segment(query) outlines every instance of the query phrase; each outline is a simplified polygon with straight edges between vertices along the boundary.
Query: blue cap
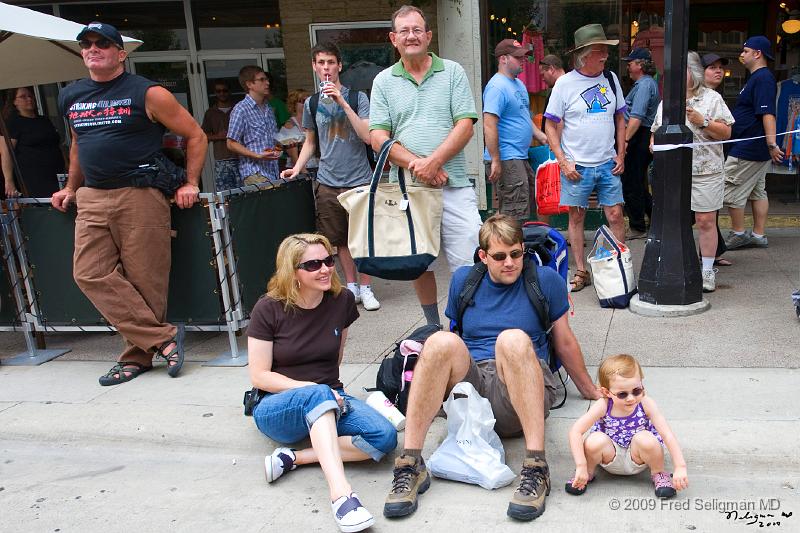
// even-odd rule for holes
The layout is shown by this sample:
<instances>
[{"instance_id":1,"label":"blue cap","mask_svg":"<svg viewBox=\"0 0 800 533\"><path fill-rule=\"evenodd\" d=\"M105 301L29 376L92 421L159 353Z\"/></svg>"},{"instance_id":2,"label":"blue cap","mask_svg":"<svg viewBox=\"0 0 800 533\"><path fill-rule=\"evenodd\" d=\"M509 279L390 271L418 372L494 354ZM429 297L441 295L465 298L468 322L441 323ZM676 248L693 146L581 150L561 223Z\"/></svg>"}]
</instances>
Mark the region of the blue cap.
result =
<instances>
[{"instance_id":1,"label":"blue cap","mask_svg":"<svg viewBox=\"0 0 800 533\"><path fill-rule=\"evenodd\" d=\"M651 60L651 55L650 51L646 48L633 48L628 56L622 58L623 61L641 60L645 60L647 61Z\"/></svg>"},{"instance_id":2,"label":"blue cap","mask_svg":"<svg viewBox=\"0 0 800 533\"><path fill-rule=\"evenodd\" d=\"M88 33L96 33L108 39L118 46L118 48L123 49L124 47L122 37L118 30L112 25L96 21L93 21L81 30L76 39L79 41Z\"/></svg>"},{"instance_id":3,"label":"blue cap","mask_svg":"<svg viewBox=\"0 0 800 533\"><path fill-rule=\"evenodd\" d=\"M771 51L771 44L767 37L761 35L753 36L748 38L742 46L755 50L761 51L764 56L770 60L774 60Z\"/></svg>"}]
</instances>

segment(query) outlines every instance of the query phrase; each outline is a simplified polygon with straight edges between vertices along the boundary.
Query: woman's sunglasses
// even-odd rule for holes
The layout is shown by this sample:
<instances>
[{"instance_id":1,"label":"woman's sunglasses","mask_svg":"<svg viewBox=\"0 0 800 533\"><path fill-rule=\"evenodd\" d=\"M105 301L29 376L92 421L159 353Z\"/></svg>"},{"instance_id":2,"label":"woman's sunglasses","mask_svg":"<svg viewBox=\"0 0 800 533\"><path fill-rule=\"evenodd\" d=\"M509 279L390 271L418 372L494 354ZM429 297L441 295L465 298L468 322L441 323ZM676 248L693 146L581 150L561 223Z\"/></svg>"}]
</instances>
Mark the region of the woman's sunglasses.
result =
<instances>
[{"instance_id":1,"label":"woman's sunglasses","mask_svg":"<svg viewBox=\"0 0 800 533\"><path fill-rule=\"evenodd\" d=\"M326 267L330 268L334 266L335 262L334 256L330 255L323 259L319 259L309 260L299 264L296 269L301 269L305 270L309 272L315 272L321 269L323 263Z\"/></svg>"},{"instance_id":2,"label":"woman's sunglasses","mask_svg":"<svg viewBox=\"0 0 800 533\"><path fill-rule=\"evenodd\" d=\"M102 38L97 40L91 41L93 40L83 39L78 42L80 48L87 50L91 48L94 43L98 48L104 50L117 45L110 40L106 38Z\"/></svg>"},{"instance_id":3,"label":"woman's sunglasses","mask_svg":"<svg viewBox=\"0 0 800 533\"><path fill-rule=\"evenodd\" d=\"M641 387L635 387L632 391L628 392L629 391L623 391L616 393L611 392L611 394L621 400L625 400L630 394L633 397L637 397L643 394L645 388Z\"/></svg>"},{"instance_id":4,"label":"woman's sunglasses","mask_svg":"<svg viewBox=\"0 0 800 533\"><path fill-rule=\"evenodd\" d=\"M492 254L486 254L497 262L503 262L509 255L513 259L518 259L524 255L524 251L521 249L515 249L508 254L505 252L499 252Z\"/></svg>"}]
</instances>

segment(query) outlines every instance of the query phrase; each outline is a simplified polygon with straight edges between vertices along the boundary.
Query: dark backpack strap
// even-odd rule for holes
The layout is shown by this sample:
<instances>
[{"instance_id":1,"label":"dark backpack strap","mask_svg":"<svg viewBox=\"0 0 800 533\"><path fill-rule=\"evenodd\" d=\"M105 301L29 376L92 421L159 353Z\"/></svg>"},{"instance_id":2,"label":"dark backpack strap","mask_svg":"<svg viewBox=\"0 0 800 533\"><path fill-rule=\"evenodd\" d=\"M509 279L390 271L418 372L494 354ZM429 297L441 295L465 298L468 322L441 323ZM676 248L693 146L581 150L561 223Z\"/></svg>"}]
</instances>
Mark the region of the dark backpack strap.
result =
<instances>
[{"instance_id":1,"label":"dark backpack strap","mask_svg":"<svg viewBox=\"0 0 800 533\"><path fill-rule=\"evenodd\" d=\"M359 100L361 91L354 90L350 90L348 94L348 104L355 112L357 116L358 114ZM364 143L368 162L369 162L371 168L375 168L377 163L374 151L372 149L370 143Z\"/></svg>"},{"instance_id":2,"label":"dark backpack strap","mask_svg":"<svg viewBox=\"0 0 800 533\"><path fill-rule=\"evenodd\" d=\"M523 272L526 292L544 328L546 335L550 335L552 327L552 323L549 316L549 305L539 285L537 267L536 263L526 256L523 263Z\"/></svg>"},{"instance_id":3,"label":"dark backpack strap","mask_svg":"<svg viewBox=\"0 0 800 533\"><path fill-rule=\"evenodd\" d=\"M315 155L317 158L321 158L320 145L320 139L318 126L316 120L320 96L319 91L310 97L309 104L309 108L311 116L314 129L315 137Z\"/></svg>"},{"instance_id":4,"label":"dark backpack strap","mask_svg":"<svg viewBox=\"0 0 800 533\"><path fill-rule=\"evenodd\" d=\"M474 304L473 298L476 291L487 271L486 264L479 262L474 264L466 278L458 297L457 301L456 330L457 335L461 335L463 331L463 318L466 308Z\"/></svg>"},{"instance_id":5,"label":"dark backpack strap","mask_svg":"<svg viewBox=\"0 0 800 533\"><path fill-rule=\"evenodd\" d=\"M612 91L615 97L616 100L617 97L617 89L615 81L611 71L607 70L604 70L603 73L605 77L608 81Z\"/></svg>"}]
</instances>

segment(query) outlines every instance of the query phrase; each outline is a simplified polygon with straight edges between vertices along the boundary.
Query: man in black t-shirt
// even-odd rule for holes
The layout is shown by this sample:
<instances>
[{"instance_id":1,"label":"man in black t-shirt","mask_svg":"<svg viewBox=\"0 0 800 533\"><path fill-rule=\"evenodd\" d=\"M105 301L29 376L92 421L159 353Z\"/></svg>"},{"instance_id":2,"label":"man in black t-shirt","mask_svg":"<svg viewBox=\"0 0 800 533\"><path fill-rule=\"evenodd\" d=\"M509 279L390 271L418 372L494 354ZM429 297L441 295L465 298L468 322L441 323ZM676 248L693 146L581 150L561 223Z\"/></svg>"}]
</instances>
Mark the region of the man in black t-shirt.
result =
<instances>
[{"instance_id":1,"label":"man in black t-shirt","mask_svg":"<svg viewBox=\"0 0 800 533\"><path fill-rule=\"evenodd\" d=\"M115 366L99 380L101 385L113 385L125 382L152 368L153 354L162 357L167 363L169 376L176 377L183 363L183 348L176 337L176 327L165 321L171 254L171 226L169 200L157 188L133 186L133 178L141 173L141 168L153 164L161 148L163 134L167 129L187 139L187 182L175 191L174 198L179 208L190 208L197 200L199 180L207 149L207 139L200 127L169 91L152 81L124 72L125 52L121 35L113 26L93 21L76 36L90 77L76 82L65 88L59 96L60 107L70 125L72 139L67 186L52 195L52 205L63 212L77 200L73 273L79 287L111 325L115 326L127 343Z\"/></svg>"}]
</instances>

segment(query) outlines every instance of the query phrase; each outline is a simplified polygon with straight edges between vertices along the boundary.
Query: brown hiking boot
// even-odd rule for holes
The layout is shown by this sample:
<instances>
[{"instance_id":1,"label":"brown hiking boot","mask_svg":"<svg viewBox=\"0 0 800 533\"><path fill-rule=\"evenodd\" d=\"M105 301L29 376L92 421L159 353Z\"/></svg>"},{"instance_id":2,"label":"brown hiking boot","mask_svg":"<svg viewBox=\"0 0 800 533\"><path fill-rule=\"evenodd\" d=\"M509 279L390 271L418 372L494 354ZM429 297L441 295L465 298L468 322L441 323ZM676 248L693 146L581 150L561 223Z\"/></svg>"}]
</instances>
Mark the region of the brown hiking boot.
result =
<instances>
[{"instance_id":1,"label":"brown hiking boot","mask_svg":"<svg viewBox=\"0 0 800 533\"><path fill-rule=\"evenodd\" d=\"M550 486L549 469L547 463L530 458L525 458L520 476L520 485L514 493L508 506L507 515L517 520L528 521L535 519L545 511L545 497L550 493Z\"/></svg>"},{"instance_id":2,"label":"brown hiking boot","mask_svg":"<svg viewBox=\"0 0 800 533\"><path fill-rule=\"evenodd\" d=\"M391 490L386 499L383 513L385 517L400 517L409 515L417 510L417 495L425 492L430 487L430 477L422 458L416 459L415 457L403 455L395 459L394 477Z\"/></svg>"}]
</instances>

